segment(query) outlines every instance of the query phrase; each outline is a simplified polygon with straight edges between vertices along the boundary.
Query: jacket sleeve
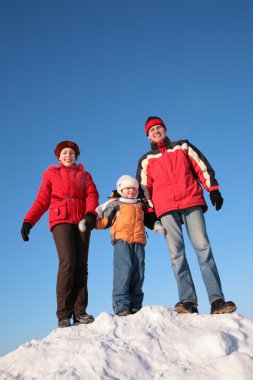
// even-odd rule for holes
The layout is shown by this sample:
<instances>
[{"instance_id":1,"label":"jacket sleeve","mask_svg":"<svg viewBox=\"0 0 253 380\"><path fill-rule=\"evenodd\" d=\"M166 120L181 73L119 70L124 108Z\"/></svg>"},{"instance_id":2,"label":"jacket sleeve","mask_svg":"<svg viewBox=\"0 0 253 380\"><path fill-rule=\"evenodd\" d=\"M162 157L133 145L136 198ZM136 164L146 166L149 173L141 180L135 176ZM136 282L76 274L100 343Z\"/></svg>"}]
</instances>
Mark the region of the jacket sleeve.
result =
<instances>
[{"instance_id":1,"label":"jacket sleeve","mask_svg":"<svg viewBox=\"0 0 253 380\"><path fill-rule=\"evenodd\" d=\"M185 145L184 143L189 158L190 160L193 171L203 186L208 192L219 189L219 185L218 182L215 177L215 172L206 157L192 144L187 140L186 139Z\"/></svg>"},{"instance_id":2,"label":"jacket sleeve","mask_svg":"<svg viewBox=\"0 0 253 380\"><path fill-rule=\"evenodd\" d=\"M105 203L105 205L104 210L103 207L104 204L100 206L100 209L103 210L101 218L97 219L96 228L97 229L106 229L112 226L115 217L117 212L119 209L119 202L116 200L112 200Z\"/></svg>"},{"instance_id":3,"label":"jacket sleeve","mask_svg":"<svg viewBox=\"0 0 253 380\"><path fill-rule=\"evenodd\" d=\"M145 213L150 213L154 212L154 208L152 200L152 196L153 182L151 177L148 171L148 157L144 156L139 161L136 173L136 178L138 181L140 185L139 190L139 198L144 202L145 206Z\"/></svg>"},{"instance_id":4,"label":"jacket sleeve","mask_svg":"<svg viewBox=\"0 0 253 380\"><path fill-rule=\"evenodd\" d=\"M86 199L86 213L90 212L96 215L97 215L96 211L95 211L98 205L99 196L95 183L94 183L91 175L87 172L87 185L86 192L87 196Z\"/></svg>"},{"instance_id":5,"label":"jacket sleeve","mask_svg":"<svg viewBox=\"0 0 253 380\"><path fill-rule=\"evenodd\" d=\"M48 209L50 205L52 188L51 183L49 172L47 169L43 174L42 181L35 200L33 204L25 216L24 221L29 223L33 226L37 223L42 216Z\"/></svg>"}]
</instances>

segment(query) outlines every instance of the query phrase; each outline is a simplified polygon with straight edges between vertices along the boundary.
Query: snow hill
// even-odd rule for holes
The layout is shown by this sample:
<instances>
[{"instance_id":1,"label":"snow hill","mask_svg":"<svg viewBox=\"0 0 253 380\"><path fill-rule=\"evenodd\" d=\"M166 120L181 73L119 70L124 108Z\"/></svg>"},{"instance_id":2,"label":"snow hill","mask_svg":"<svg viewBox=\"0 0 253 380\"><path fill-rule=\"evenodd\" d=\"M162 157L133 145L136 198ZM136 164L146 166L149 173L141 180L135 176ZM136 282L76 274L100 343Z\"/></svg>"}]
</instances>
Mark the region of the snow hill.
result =
<instances>
[{"instance_id":1,"label":"snow hill","mask_svg":"<svg viewBox=\"0 0 253 380\"><path fill-rule=\"evenodd\" d=\"M253 322L238 314L218 315L179 315L165 306L149 306L143 308L139 313L125 317L114 316L104 312L100 314L92 324L75 326L63 329L56 329L45 338L41 340L33 340L21 346L16 350L0 358L0 379L51 380L72 380L104 380L108 379L127 380L146 380L150 379L177 380L253 380Z\"/></svg>"}]
</instances>

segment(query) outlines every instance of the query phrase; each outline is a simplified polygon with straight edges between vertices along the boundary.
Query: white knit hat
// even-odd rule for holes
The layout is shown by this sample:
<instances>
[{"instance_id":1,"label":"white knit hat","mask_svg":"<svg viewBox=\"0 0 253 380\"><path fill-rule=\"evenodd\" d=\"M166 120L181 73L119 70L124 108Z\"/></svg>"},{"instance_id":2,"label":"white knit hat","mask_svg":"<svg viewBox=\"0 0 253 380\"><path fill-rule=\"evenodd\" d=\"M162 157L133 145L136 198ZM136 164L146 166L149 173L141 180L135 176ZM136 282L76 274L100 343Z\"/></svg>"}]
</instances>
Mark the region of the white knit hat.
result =
<instances>
[{"instance_id":1,"label":"white knit hat","mask_svg":"<svg viewBox=\"0 0 253 380\"><path fill-rule=\"evenodd\" d=\"M139 185L138 181L134 178L128 175L122 175L118 180L116 184L117 190L118 193L122 196L123 196L122 191L124 188L128 188L130 187L135 188L138 192L139 186Z\"/></svg>"}]
</instances>

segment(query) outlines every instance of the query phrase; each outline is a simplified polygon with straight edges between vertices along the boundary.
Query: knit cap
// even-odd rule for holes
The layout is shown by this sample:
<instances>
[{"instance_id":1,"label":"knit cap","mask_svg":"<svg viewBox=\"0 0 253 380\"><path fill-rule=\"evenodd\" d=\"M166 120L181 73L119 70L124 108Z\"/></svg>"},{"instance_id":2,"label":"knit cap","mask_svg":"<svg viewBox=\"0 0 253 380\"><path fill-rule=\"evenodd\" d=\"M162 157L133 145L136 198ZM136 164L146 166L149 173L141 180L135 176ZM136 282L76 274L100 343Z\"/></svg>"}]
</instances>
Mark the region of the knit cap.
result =
<instances>
[{"instance_id":1,"label":"knit cap","mask_svg":"<svg viewBox=\"0 0 253 380\"><path fill-rule=\"evenodd\" d=\"M147 136L148 136L148 132L150 128L156 125L160 125L164 127L166 131L167 129L162 119L156 116L150 116L147 120L145 124L145 131Z\"/></svg>"},{"instance_id":2,"label":"knit cap","mask_svg":"<svg viewBox=\"0 0 253 380\"><path fill-rule=\"evenodd\" d=\"M139 183L138 183L137 179L134 178L128 175L122 175L118 180L116 184L118 194L119 193L122 197L123 195L122 190L125 188L135 188L138 192L139 187Z\"/></svg>"}]
</instances>

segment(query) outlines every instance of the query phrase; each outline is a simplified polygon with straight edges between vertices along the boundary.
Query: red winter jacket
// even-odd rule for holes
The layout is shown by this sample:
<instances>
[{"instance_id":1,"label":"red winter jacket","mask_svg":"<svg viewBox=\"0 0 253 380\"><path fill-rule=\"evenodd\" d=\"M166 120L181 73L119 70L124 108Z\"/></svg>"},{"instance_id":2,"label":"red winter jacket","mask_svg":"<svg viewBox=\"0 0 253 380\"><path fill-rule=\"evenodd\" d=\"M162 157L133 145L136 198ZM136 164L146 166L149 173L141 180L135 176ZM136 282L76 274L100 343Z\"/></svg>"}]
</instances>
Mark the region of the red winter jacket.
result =
<instances>
[{"instance_id":1,"label":"red winter jacket","mask_svg":"<svg viewBox=\"0 0 253 380\"><path fill-rule=\"evenodd\" d=\"M170 211L187 208L195 206L202 206L204 211L208 210L203 196L202 185L208 192L219 189L219 185L215 177L215 173L210 164L203 154L187 140L183 140L172 142L166 137L164 141L151 145L152 150L141 157L137 170L137 178L151 207L154 207L156 214L159 218Z\"/></svg>"},{"instance_id":2,"label":"red winter jacket","mask_svg":"<svg viewBox=\"0 0 253 380\"><path fill-rule=\"evenodd\" d=\"M49 208L49 221L50 231L56 225L61 223L78 224L87 212L91 212L97 215L95 210L98 205L98 192L90 174L84 170L82 163L78 165L74 164L70 167L65 167L61 162L59 166L50 166L43 174L42 182L35 200L32 206L25 216L24 221L29 223L33 226Z\"/></svg>"}]
</instances>

